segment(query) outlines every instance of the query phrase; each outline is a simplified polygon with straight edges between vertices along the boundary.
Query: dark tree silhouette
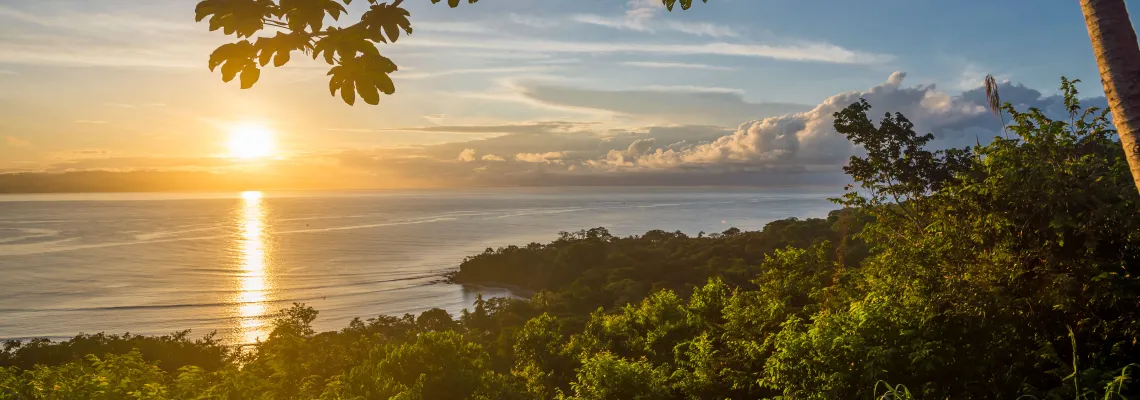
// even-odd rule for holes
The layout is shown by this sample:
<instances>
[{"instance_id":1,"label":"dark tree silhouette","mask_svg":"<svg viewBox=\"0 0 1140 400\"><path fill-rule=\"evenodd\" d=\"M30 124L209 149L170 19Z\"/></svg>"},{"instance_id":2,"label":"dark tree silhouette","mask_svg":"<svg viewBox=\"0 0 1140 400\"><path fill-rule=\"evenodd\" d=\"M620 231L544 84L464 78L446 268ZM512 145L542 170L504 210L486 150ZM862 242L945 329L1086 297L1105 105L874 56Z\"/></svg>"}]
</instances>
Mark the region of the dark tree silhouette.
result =
<instances>
[{"instance_id":1,"label":"dark tree silhouette","mask_svg":"<svg viewBox=\"0 0 1140 400\"><path fill-rule=\"evenodd\" d=\"M366 0L371 6L356 23L346 26L325 26L326 16L336 21L348 13L345 7L354 0L203 0L195 7L195 19L199 22L207 20L211 31L221 30L227 35L235 36L239 41L222 45L210 55L208 65L211 71L220 69L223 81L228 82L237 77L243 89L251 88L261 77L261 69L272 63L276 68L287 64L295 51L325 62L331 66L328 72L330 94L335 96L339 90L342 99L349 105L355 104L357 95L368 104L378 105L381 93L389 95L395 93L395 85L390 75L397 71L397 65L377 48L378 44L395 43L402 34L412 34L410 12L401 6L404 0L396 0L390 4L373 0ZM683 10L691 7L692 0L661 0L669 11L678 3ZM461 0L447 0L447 6L457 8ZM479 0L465 0L472 5ZM430 0L434 5L442 0Z\"/></svg>"}]
</instances>

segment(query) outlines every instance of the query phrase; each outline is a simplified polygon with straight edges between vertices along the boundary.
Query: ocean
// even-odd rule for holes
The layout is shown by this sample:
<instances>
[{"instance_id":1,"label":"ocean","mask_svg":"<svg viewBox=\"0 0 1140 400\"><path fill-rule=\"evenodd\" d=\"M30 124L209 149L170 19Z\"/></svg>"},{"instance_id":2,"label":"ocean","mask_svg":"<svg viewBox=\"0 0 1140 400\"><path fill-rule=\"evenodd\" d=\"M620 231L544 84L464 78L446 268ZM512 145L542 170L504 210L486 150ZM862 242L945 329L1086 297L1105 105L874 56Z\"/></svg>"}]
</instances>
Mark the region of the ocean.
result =
<instances>
[{"instance_id":1,"label":"ocean","mask_svg":"<svg viewBox=\"0 0 1140 400\"><path fill-rule=\"evenodd\" d=\"M166 334L190 328L194 337L213 331L228 344L250 343L267 334L272 313L297 301L318 309L317 330L339 329L354 317L416 313L436 307L455 313L471 304L477 296L511 296L510 290L441 283L444 274L457 268L463 259L491 247L552 241L559 232L604 227L619 237L659 229L690 234L719 232L731 227L756 231L775 219L821 217L838 207L826 200L839 194L838 189L690 188L639 188L573 187L395 191L63 194L0 195L0 340L42 337L61 339L84 333Z\"/></svg>"}]
</instances>

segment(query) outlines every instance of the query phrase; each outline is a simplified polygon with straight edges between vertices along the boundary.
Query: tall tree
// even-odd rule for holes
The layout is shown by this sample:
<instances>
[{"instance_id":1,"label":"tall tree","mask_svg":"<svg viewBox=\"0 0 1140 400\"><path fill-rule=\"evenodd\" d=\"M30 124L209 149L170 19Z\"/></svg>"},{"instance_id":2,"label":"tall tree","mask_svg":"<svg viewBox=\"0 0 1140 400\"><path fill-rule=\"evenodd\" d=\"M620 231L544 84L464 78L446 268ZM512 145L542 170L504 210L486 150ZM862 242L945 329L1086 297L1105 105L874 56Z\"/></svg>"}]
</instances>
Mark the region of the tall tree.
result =
<instances>
[{"instance_id":1,"label":"tall tree","mask_svg":"<svg viewBox=\"0 0 1140 400\"><path fill-rule=\"evenodd\" d=\"M1102 82L1114 123L1126 156L1136 188L1140 192L1140 141L1136 138L1140 128L1140 47L1124 0L1081 0L1081 5Z\"/></svg>"}]
</instances>

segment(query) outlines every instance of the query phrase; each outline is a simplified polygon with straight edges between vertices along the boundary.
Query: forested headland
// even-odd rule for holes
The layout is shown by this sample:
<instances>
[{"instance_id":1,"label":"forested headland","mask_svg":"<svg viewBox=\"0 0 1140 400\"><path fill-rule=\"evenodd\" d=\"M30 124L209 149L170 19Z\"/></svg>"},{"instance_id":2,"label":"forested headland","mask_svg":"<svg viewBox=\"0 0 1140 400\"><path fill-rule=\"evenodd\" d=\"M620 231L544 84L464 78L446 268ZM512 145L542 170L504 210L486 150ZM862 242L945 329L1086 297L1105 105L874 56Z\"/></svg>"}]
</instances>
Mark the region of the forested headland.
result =
<instances>
[{"instance_id":1,"label":"forested headland","mask_svg":"<svg viewBox=\"0 0 1140 400\"><path fill-rule=\"evenodd\" d=\"M931 135L918 134L903 114L888 114L874 121L864 101L836 113L835 129L866 150L844 168L855 182L826 219L777 220L758 232L729 231L694 236L658 230L631 237L615 237L602 228L566 233L551 243L489 249L466 259L450 279L457 283L499 283L535 291L530 299L481 299L457 317L436 308L416 316L359 318L337 332L314 332L318 311L300 304L281 312L269 337L243 352L185 332L163 337L94 334L63 341L8 342L0 354L0 399L646 399L1010 399L1137 398L1140 392L1132 382L1140 363L1140 201L1105 110L1081 108L1073 81L1061 84L1070 117L1053 121L1040 110L1003 109L1012 117L1007 136L967 149L930 149Z\"/></svg>"}]
</instances>

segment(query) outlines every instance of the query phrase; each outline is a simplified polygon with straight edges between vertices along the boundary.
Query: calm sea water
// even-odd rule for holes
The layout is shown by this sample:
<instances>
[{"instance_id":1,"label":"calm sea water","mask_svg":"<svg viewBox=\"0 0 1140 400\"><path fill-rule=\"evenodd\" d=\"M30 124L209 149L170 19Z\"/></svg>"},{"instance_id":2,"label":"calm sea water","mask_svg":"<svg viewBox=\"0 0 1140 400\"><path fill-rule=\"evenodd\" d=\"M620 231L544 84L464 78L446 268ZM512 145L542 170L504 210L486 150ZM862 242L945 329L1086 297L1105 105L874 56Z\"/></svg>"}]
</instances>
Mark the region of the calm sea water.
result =
<instances>
[{"instance_id":1,"label":"calm sea water","mask_svg":"<svg viewBox=\"0 0 1140 400\"><path fill-rule=\"evenodd\" d=\"M321 312L316 326L324 331L343 327L350 318L416 313L436 306L455 313L471 304L477 294L493 296L511 295L505 290L438 283L442 274L457 267L461 260L488 247L551 241L560 232L604 226L616 235L639 234L651 229L717 232L732 226L747 230L761 229L768 221L789 217L821 217L835 207L825 199L837 191L770 189L564 188L377 192L265 192L185 194L0 195L0 339L40 337L61 338L84 332L163 334L193 328L195 336L215 330L228 343L248 343L267 334L268 315L297 301L313 306Z\"/></svg>"}]
</instances>

